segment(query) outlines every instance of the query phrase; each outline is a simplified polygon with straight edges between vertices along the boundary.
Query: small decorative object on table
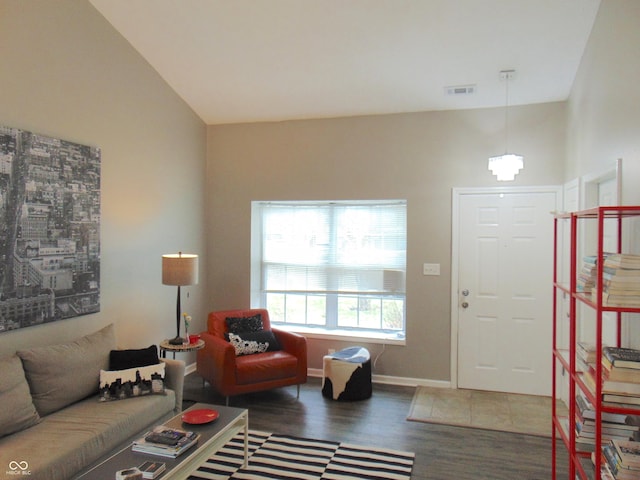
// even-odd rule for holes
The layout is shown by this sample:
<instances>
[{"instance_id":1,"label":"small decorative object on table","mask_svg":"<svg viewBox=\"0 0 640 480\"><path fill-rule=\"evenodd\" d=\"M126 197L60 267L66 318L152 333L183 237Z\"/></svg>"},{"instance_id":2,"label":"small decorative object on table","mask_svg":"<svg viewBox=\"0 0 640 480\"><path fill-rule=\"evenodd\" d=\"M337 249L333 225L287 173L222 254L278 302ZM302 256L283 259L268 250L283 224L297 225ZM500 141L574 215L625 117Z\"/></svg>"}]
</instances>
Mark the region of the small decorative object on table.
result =
<instances>
[{"instance_id":1,"label":"small decorative object on table","mask_svg":"<svg viewBox=\"0 0 640 480\"><path fill-rule=\"evenodd\" d=\"M115 477L116 480L142 480L143 476L142 472L136 467L131 467L133 468L128 468L123 470L117 471Z\"/></svg>"},{"instance_id":2,"label":"small decorative object on table","mask_svg":"<svg viewBox=\"0 0 640 480\"><path fill-rule=\"evenodd\" d=\"M189 344L190 342L189 329L192 317L185 312L186 313L183 313L185 328L185 335L184 344Z\"/></svg>"}]
</instances>

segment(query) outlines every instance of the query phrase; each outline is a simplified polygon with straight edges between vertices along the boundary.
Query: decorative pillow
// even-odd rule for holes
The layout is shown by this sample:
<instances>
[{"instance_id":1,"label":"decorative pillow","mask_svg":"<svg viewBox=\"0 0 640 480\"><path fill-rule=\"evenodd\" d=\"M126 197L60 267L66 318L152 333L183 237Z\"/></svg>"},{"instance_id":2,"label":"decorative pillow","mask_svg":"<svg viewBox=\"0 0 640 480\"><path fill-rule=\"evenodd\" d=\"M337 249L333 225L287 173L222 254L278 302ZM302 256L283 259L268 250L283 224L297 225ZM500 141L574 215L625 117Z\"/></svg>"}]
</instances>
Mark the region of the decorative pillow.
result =
<instances>
[{"instance_id":1,"label":"decorative pillow","mask_svg":"<svg viewBox=\"0 0 640 480\"><path fill-rule=\"evenodd\" d=\"M0 406L0 437L25 429L40 422L40 418L31 399L29 388L20 358L15 355L0 358Z\"/></svg>"},{"instance_id":2,"label":"decorative pillow","mask_svg":"<svg viewBox=\"0 0 640 480\"><path fill-rule=\"evenodd\" d=\"M266 351L274 351L281 350L281 347L275 336L273 332L269 330L264 330L259 332L251 332L243 333L236 336L240 337L244 341L254 341L260 344L266 344L268 347Z\"/></svg>"},{"instance_id":3,"label":"decorative pillow","mask_svg":"<svg viewBox=\"0 0 640 480\"><path fill-rule=\"evenodd\" d=\"M228 333L238 334L250 332L257 332L263 330L263 326L261 314L257 314L249 317L227 317L226 321Z\"/></svg>"},{"instance_id":4,"label":"decorative pillow","mask_svg":"<svg viewBox=\"0 0 640 480\"><path fill-rule=\"evenodd\" d=\"M165 373L165 363L160 363L156 365L145 366L115 371L100 370L100 394L99 401L106 401L117 400L153 394L158 394L165 395L165 389L164 381Z\"/></svg>"},{"instance_id":5,"label":"decorative pillow","mask_svg":"<svg viewBox=\"0 0 640 480\"><path fill-rule=\"evenodd\" d=\"M159 360L157 346L152 345L147 348L143 349L111 350L110 354L109 365L109 371L122 370L130 368L140 367L158 364Z\"/></svg>"},{"instance_id":6,"label":"decorative pillow","mask_svg":"<svg viewBox=\"0 0 640 480\"><path fill-rule=\"evenodd\" d=\"M33 402L40 416L44 416L96 393L99 388L99 372L103 369L108 369L109 361L109 352L116 347L114 328L112 324L97 332L68 343L44 347L39 347L16 352L22 361L26 377L29 384Z\"/></svg>"},{"instance_id":7,"label":"decorative pillow","mask_svg":"<svg viewBox=\"0 0 640 480\"><path fill-rule=\"evenodd\" d=\"M230 343L235 347L236 356L248 355L253 354L266 352L269 346L269 343L260 343L256 341L243 340L240 336L230 333L229 338Z\"/></svg>"}]
</instances>

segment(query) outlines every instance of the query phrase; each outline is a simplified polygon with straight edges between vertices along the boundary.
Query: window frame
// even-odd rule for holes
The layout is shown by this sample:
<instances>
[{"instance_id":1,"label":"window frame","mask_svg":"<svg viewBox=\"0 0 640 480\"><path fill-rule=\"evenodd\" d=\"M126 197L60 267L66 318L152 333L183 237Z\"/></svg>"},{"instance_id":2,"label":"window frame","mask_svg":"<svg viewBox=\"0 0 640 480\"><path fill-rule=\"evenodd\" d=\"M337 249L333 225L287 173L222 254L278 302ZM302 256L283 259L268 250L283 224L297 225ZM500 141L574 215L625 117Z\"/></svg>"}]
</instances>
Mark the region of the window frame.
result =
<instances>
[{"instance_id":1,"label":"window frame","mask_svg":"<svg viewBox=\"0 0 640 480\"><path fill-rule=\"evenodd\" d=\"M352 339L361 341L365 339L375 342L405 345L406 331L406 291L405 286L407 258L407 200L299 201L253 201L251 205L251 307L267 308L267 294L276 294L288 296L303 295L305 304L304 323L298 322L281 321L276 318L271 318L271 323L276 327L305 334L307 337ZM401 287L400 291L387 291L384 285L380 291L332 291L326 289L320 291L312 290L293 291L285 288L280 290L276 289L267 290L263 288L265 272L263 258L263 229L264 209L272 206L297 208L295 207L342 208L352 206L357 208L383 206L400 206L405 208L401 218L403 230L400 269L397 264L390 264L389 270L381 266L385 279L387 271L393 271L397 277L391 281L400 282ZM337 313L337 301L350 297L360 299L373 299L380 304L378 323L379 327L340 325ZM309 324L306 306L309 298L315 295L320 295L326 298L325 312L326 312L324 325ZM402 302L400 316L402 324L400 328L384 328L384 307L387 300ZM329 223L333 234L339 222L332 218ZM357 270L358 264L354 262L350 267ZM293 265L286 262L282 265ZM362 311L358 307L357 314ZM393 307L397 309L397 302Z\"/></svg>"}]
</instances>

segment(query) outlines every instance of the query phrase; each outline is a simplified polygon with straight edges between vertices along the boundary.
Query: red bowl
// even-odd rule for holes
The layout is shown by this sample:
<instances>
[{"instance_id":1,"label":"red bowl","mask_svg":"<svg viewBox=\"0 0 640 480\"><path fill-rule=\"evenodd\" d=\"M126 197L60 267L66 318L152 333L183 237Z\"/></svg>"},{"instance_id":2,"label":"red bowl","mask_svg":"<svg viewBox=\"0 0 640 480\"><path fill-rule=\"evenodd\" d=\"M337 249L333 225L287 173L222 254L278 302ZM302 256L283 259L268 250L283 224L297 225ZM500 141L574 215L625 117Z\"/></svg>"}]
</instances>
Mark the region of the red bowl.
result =
<instances>
[{"instance_id":1,"label":"red bowl","mask_svg":"<svg viewBox=\"0 0 640 480\"><path fill-rule=\"evenodd\" d=\"M200 335L189 335L189 341L191 344L195 344L200 339Z\"/></svg>"}]
</instances>

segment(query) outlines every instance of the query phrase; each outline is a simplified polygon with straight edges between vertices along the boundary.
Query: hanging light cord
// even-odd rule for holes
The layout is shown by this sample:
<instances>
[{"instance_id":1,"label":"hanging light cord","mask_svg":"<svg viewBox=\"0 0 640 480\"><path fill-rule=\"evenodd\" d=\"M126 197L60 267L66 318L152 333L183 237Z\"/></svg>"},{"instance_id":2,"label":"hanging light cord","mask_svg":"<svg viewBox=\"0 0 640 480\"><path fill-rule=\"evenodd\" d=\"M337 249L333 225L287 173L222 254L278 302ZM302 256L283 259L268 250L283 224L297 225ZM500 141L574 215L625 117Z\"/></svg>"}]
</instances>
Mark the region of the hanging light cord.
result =
<instances>
[{"instance_id":1,"label":"hanging light cord","mask_svg":"<svg viewBox=\"0 0 640 480\"><path fill-rule=\"evenodd\" d=\"M510 79L509 77L509 73L506 73L505 78L506 85L505 86L505 106L506 104L505 111L505 154L508 153L508 136L509 124L508 120L509 100L509 83Z\"/></svg>"}]
</instances>

